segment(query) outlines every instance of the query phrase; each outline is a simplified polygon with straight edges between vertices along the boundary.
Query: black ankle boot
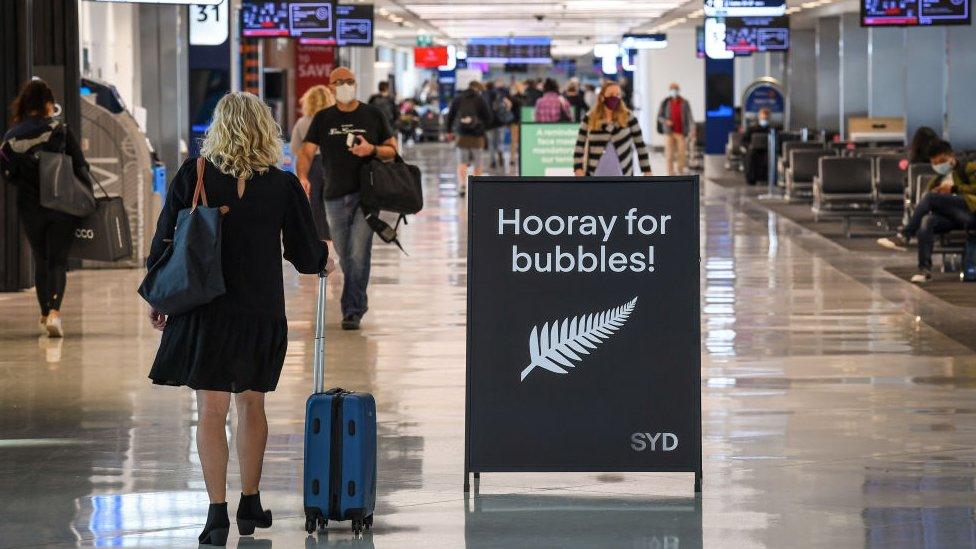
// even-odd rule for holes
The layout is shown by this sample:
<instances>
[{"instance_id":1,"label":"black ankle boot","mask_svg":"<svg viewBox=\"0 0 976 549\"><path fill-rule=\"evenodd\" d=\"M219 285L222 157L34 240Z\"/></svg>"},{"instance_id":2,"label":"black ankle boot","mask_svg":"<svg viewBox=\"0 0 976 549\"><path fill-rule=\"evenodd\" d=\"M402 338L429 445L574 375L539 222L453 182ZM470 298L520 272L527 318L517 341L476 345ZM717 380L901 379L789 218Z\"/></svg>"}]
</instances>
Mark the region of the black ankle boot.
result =
<instances>
[{"instance_id":1,"label":"black ankle boot","mask_svg":"<svg viewBox=\"0 0 976 549\"><path fill-rule=\"evenodd\" d=\"M260 500L260 492L250 495L245 495L242 493L236 516L240 535L245 536L253 534L256 527L261 528L269 528L272 524L272 514L270 510L263 509Z\"/></svg>"},{"instance_id":2,"label":"black ankle boot","mask_svg":"<svg viewBox=\"0 0 976 549\"><path fill-rule=\"evenodd\" d=\"M225 547L230 525L227 510L227 502L216 504L210 504L209 508L207 521L204 529L198 539L200 544L206 544Z\"/></svg>"}]
</instances>

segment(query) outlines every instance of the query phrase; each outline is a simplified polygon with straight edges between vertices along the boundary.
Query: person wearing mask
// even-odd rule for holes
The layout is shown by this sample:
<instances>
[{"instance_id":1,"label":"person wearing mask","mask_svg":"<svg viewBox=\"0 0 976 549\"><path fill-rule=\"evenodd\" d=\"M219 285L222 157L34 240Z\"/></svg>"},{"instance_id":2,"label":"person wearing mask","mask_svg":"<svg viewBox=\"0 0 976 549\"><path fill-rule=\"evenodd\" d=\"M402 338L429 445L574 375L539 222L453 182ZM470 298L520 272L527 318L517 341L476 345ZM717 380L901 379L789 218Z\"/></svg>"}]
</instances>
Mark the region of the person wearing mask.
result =
<instances>
[{"instance_id":1,"label":"person wearing mask","mask_svg":"<svg viewBox=\"0 0 976 549\"><path fill-rule=\"evenodd\" d=\"M306 135L314 117L318 112L334 105L335 99L331 91L325 85L316 85L308 89L300 99L300 103L303 115L296 122L291 133L290 148L295 163L296 163ZM312 162L309 173L309 181L311 186L310 199L314 222L320 238L324 240L331 240L324 203L325 181L325 174L320 154L316 154Z\"/></svg>"},{"instance_id":2,"label":"person wearing mask","mask_svg":"<svg viewBox=\"0 0 976 549\"><path fill-rule=\"evenodd\" d=\"M346 67L337 67L330 73L330 86L336 99L336 105L317 113L313 119L301 149L296 168L297 174L307 192L310 188L309 173L315 153L321 151L326 176L325 203L333 245L340 258L340 263L343 274L343 287L341 301L343 330L358 330L368 307L367 288L370 274L373 231L369 226L360 204L360 169L374 158L391 162L397 155L397 140L384 114L378 108L356 101L356 76Z\"/></svg>"},{"instance_id":3,"label":"person wearing mask","mask_svg":"<svg viewBox=\"0 0 976 549\"><path fill-rule=\"evenodd\" d=\"M574 171L577 176L602 175L629 175L633 173L633 152L636 151L641 175L651 176L650 154L643 139L641 129L635 116L623 103L621 96L622 90L616 83L608 83L601 89L596 105L586 116L581 123L574 152Z\"/></svg>"},{"instance_id":4,"label":"person wearing mask","mask_svg":"<svg viewBox=\"0 0 976 549\"><path fill-rule=\"evenodd\" d=\"M768 176L768 148L764 146L757 148L752 147L752 136L757 135L769 135L771 119L771 110L764 108L758 112L756 124L749 126L743 134L742 142L743 148L743 167L747 183L754 186L760 180L765 181Z\"/></svg>"},{"instance_id":5,"label":"person wearing mask","mask_svg":"<svg viewBox=\"0 0 976 549\"><path fill-rule=\"evenodd\" d=\"M547 78L544 83L544 94L536 103L534 114L534 121L538 123L572 122L573 118L570 103L563 97L559 93L559 85L553 78Z\"/></svg>"},{"instance_id":6,"label":"person wearing mask","mask_svg":"<svg viewBox=\"0 0 976 549\"><path fill-rule=\"evenodd\" d=\"M932 167L937 174L928 185L928 192L921 197L909 221L895 237L878 239L878 244L889 249L906 250L911 239L916 237L918 246L918 273L910 277L913 283L923 284L931 279L933 247L936 235L959 229L972 229L976 227L976 162L960 162L949 143L941 139L929 144L928 151Z\"/></svg>"},{"instance_id":7,"label":"person wearing mask","mask_svg":"<svg viewBox=\"0 0 976 549\"><path fill-rule=\"evenodd\" d=\"M687 158L687 136L694 132L695 127L690 105L680 94L680 86L676 83L670 83L668 97L662 101L658 111L657 122L658 133L665 136L665 152L668 175L685 174ZM675 169L675 163L677 159L677 173Z\"/></svg>"},{"instance_id":8,"label":"person wearing mask","mask_svg":"<svg viewBox=\"0 0 976 549\"><path fill-rule=\"evenodd\" d=\"M378 93L372 95L368 100L368 104L377 108L386 116L387 120L391 127L395 126L398 116L396 103L391 91L389 82L385 81L381 81L378 85Z\"/></svg>"},{"instance_id":9,"label":"person wearing mask","mask_svg":"<svg viewBox=\"0 0 976 549\"><path fill-rule=\"evenodd\" d=\"M927 163L930 161L928 147L932 144L941 140L940 136L931 128L926 126L921 126L914 134L908 151L907 164L901 168L907 170L909 165L919 163Z\"/></svg>"},{"instance_id":10,"label":"person wearing mask","mask_svg":"<svg viewBox=\"0 0 976 549\"><path fill-rule=\"evenodd\" d=\"M33 256L35 287L40 310L40 332L51 337L60 337L64 335L61 313L61 305L66 290L68 257L74 238L74 232L80 218L40 206L40 188L45 183L40 180L39 164L35 156L40 151L58 152L63 150L71 158L75 177L90 189L93 183L89 171L89 166L72 130L56 118L59 112L52 90L44 80L34 79L27 82L11 105L12 125L3 137L0 147L0 168L5 179L17 188L16 204L20 220L28 239Z\"/></svg>"},{"instance_id":11,"label":"person wearing mask","mask_svg":"<svg viewBox=\"0 0 976 549\"><path fill-rule=\"evenodd\" d=\"M567 86L564 97L569 103L572 108L574 114L573 118L573 122L580 123L589 109L585 101L584 94L580 92L578 79L572 78Z\"/></svg>"},{"instance_id":12,"label":"person wearing mask","mask_svg":"<svg viewBox=\"0 0 976 549\"><path fill-rule=\"evenodd\" d=\"M458 194L462 196L466 195L468 166L472 166L476 177L483 174L483 153L486 146L486 130L493 117L490 109L482 95L484 87L479 81L472 81L467 89L456 97L450 105L446 121L447 137L449 141L454 141L457 135L458 167Z\"/></svg>"},{"instance_id":13,"label":"person wearing mask","mask_svg":"<svg viewBox=\"0 0 976 549\"><path fill-rule=\"evenodd\" d=\"M287 352L288 334L283 285L282 257L290 261L300 273L312 274L331 269L326 245L317 235L307 197L297 177L277 168L282 154L281 130L267 106L257 96L244 92L232 92L218 102L201 148L205 196L208 206L226 208L221 227L221 258L226 292L209 303L185 313L167 316L151 308L148 320L163 333L149 377L155 385L186 386L196 391L197 412L196 443L210 504L206 524L198 539L201 544L225 545L230 527L226 498L228 457L227 418L231 400L236 403L238 425L235 439L240 470L241 494L235 515L241 537L252 534L255 528L271 527L272 513L262 507L259 490L268 431L264 396L276 388ZM161 259L173 240L178 214L192 206L198 175L198 159L188 159L172 179L147 259L149 269Z\"/></svg>"}]
</instances>

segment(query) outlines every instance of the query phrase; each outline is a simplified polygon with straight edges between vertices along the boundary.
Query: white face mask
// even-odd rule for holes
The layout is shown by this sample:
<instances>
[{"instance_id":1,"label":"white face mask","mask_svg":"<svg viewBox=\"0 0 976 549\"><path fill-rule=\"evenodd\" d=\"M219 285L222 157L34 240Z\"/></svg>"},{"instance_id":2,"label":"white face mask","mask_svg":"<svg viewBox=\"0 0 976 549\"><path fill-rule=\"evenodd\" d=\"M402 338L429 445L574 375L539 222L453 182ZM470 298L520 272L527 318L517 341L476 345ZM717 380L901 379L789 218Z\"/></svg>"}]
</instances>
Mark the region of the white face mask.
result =
<instances>
[{"instance_id":1,"label":"white face mask","mask_svg":"<svg viewBox=\"0 0 976 549\"><path fill-rule=\"evenodd\" d=\"M356 87L352 84L343 84L336 87L336 100L341 103L349 103L355 100L355 95Z\"/></svg>"},{"instance_id":2,"label":"white face mask","mask_svg":"<svg viewBox=\"0 0 976 549\"><path fill-rule=\"evenodd\" d=\"M677 98L679 95L679 90L677 89L672 89L669 91L670 97L675 98Z\"/></svg>"}]
</instances>

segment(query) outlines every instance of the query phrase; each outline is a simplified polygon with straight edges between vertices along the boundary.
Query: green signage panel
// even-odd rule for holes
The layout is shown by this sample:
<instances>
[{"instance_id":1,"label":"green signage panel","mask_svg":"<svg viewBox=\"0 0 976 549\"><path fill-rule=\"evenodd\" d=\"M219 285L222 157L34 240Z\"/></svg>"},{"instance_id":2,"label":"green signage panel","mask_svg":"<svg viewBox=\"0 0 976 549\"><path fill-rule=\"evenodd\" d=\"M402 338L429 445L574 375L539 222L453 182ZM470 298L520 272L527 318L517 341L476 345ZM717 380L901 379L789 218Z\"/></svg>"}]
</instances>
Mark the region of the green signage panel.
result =
<instances>
[{"instance_id":1,"label":"green signage panel","mask_svg":"<svg viewBox=\"0 0 976 549\"><path fill-rule=\"evenodd\" d=\"M577 137L580 125L573 123L540 123L536 124L521 124L520 129L520 176L573 176L573 156Z\"/></svg>"}]
</instances>

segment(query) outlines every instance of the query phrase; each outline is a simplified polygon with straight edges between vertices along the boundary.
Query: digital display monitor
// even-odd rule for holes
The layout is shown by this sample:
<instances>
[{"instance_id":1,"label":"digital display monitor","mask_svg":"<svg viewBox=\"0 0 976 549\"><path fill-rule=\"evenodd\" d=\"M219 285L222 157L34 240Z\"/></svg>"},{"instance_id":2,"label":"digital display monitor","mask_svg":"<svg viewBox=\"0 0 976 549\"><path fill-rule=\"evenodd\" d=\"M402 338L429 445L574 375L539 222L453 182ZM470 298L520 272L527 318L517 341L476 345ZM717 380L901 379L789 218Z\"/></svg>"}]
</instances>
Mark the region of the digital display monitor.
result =
<instances>
[{"instance_id":1,"label":"digital display monitor","mask_svg":"<svg viewBox=\"0 0 976 549\"><path fill-rule=\"evenodd\" d=\"M705 59L705 33L704 26L696 26L696 57L700 59Z\"/></svg>"},{"instance_id":2,"label":"digital display monitor","mask_svg":"<svg viewBox=\"0 0 976 549\"><path fill-rule=\"evenodd\" d=\"M971 21L971 0L861 0L861 24L868 27L877 26L928 26L951 25L969 25Z\"/></svg>"},{"instance_id":3,"label":"digital display monitor","mask_svg":"<svg viewBox=\"0 0 976 549\"><path fill-rule=\"evenodd\" d=\"M488 37L486 38L472 38L468 40L466 49L467 51L467 58L469 62L505 63L509 62L509 39L504 37Z\"/></svg>"},{"instance_id":4,"label":"digital display monitor","mask_svg":"<svg viewBox=\"0 0 976 549\"><path fill-rule=\"evenodd\" d=\"M334 38L336 34L336 5L334 1L304 2L285 1L288 12L289 35L293 37L324 38Z\"/></svg>"},{"instance_id":5,"label":"digital display monitor","mask_svg":"<svg viewBox=\"0 0 976 549\"><path fill-rule=\"evenodd\" d=\"M725 20L726 30L726 49L737 54L743 53L750 54L754 52L785 51L789 49L789 16L779 17L759 17L729 18Z\"/></svg>"},{"instance_id":6,"label":"digital display monitor","mask_svg":"<svg viewBox=\"0 0 976 549\"><path fill-rule=\"evenodd\" d=\"M288 21L288 8L285 2L277 1L267 1L245 0L242 4L240 13L241 33L245 37L286 37L290 36Z\"/></svg>"},{"instance_id":7,"label":"digital display monitor","mask_svg":"<svg viewBox=\"0 0 976 549\"><path fill-rule=\"evenodd\" d=\"M741 17L774 16L785 15L787 5L785 0L704 0L703 14L708 17Z\"/></svg>"},{"instance_id":8,"label":"digital display monitor","mask_svg":"<svg viewBox=\"0 0 976 549\"><path fill-rule=\"evenodd\" d=\"M338 5L337 10L337 27L336 38L338 46L358 46L369 47L373 46L374 9L372 4L355 4L353 5Z\"/></svg>"},{"instance_id":9,"label":"digital display monitor","mask_svg":"<svg viewBox=\"0 0 976 549\"><path fill-rule=\"evenodd\" d=\"M547 64L552 62L551 51L551 39L547 37L488 37L469 39L467 43L467 58L469 62L531 64Z\"/></svg>"},{"instance_id":10,"label":"digital display monitor","mask_svg":"<svg viewBox=\"0 0 976 549\"><path fill-rule=\"evenodd\" d=\"M336 5L334 1L297 1L279 0L275 1L259 0L244 0L241 6L240 18L241 24L241 35L245 37L260 38L293 37L335 41L336 29Z\"/></svg>"}]
</instances>

